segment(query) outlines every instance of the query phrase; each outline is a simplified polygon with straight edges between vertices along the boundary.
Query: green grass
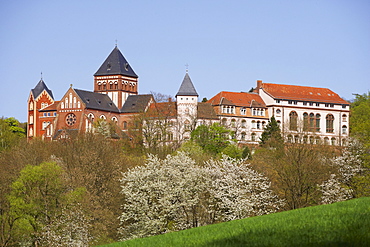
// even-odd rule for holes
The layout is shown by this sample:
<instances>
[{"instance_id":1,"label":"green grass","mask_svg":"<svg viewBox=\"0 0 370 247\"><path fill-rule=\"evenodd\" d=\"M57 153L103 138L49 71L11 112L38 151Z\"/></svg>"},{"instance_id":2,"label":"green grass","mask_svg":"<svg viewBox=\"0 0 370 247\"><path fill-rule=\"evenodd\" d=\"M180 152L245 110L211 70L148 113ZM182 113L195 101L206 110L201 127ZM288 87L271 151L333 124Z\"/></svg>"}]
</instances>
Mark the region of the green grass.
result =
<instances>
[{"instance_id":1,"label":"green grass","mask_svg":"<svg viewBox=\"0 0 370 247\"><path fill-rule=\"evenodd\" d=\"M200 227L182 231L169 233L152 237L137 239L105 245L107 247L140 246L220 246L331 246L370 246L370 197L366 198L361 198L329 205L324 205L294 210L267 215Z\"/></svg>"}]
</instances>

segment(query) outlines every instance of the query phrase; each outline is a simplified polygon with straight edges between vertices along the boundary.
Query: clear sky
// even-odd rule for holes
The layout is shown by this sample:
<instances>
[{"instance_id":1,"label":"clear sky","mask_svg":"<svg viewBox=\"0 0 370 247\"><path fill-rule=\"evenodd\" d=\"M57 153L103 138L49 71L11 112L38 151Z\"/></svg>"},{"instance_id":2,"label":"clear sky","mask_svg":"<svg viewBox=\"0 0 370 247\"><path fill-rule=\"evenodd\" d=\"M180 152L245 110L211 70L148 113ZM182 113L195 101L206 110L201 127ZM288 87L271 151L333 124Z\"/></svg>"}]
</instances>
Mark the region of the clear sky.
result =
<instances>
[{"instance_id":1,"label":"clear sky","mask_svg":"<svg viewBox=\"0 0 370 247\"><path fill-rule=\"evenodd\" d=\"M221 91L246 91L255 86L258 79L268 82L329 88L347 100L354 99L353 93L363 94L370 90L370 0L284 0L226 1L214 0L181 1L173 0L106 0L102 1L88 0L43 1L39 0L0 1L0 71L1 79L0 102L0 117L14 117L23 122L27 119L27 100L31 89L35 87L42 76L46 84L53 92L55 100L60 100L71 84L77 89L93 90L93 75L113 49L117 40L119 48L139 77L139 94L154 92L173 96L177 93L186 71L185 65L189 64L189 74L201 99L205 97L210 98Z\"/></svg>"}]
</instances>

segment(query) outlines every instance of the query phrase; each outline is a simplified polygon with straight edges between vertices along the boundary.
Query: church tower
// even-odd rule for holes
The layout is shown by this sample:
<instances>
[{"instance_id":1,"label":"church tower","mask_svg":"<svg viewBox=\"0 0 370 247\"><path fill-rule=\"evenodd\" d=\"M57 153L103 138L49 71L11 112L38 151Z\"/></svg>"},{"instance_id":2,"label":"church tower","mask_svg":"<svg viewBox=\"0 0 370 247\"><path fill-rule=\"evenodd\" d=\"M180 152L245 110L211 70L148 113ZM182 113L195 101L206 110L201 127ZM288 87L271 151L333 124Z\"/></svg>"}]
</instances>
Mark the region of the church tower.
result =
<instances>
[{"instance_id":1,"label":"church tower","mask_svg":"<svg viewBox=\"0 0 370 247\"><path fill-rule=\"evenodd\" d=\"M43 116L40 116L39 110L43 109L53 104L54 104L54 100L52 92L46 85L42 78L35 87L35 88L31 90L28 100L28 114L27 137L30 138L34 137L41 136L48 122L43 121Z\"/></svg>"},{"instance_id":2,"label":"church tower","mask_svg":"<svg viewBox=\"0 0 370 247\"><path fill-rule=\"evenodd\" d=\"M129 95L138 95L138 77L120 51L117 46L116 46L98 70L94 75L94 92L102 93L103 94L107 94L120 110Z\"/></svg>"},{"instance_id":3,"label":"church tower","mask_svg":"<svg viewBox=\"0 0 370 247\"><path fill-rule=\"evenodd\" d=\"M198 116L197 115L198 93L197 93L188 73L188 71L186 71L186 73L178 92L176 95L177 107L178 114L184 117L188 117L189 118L194 119Z\"/></svg>"}]
</instances>

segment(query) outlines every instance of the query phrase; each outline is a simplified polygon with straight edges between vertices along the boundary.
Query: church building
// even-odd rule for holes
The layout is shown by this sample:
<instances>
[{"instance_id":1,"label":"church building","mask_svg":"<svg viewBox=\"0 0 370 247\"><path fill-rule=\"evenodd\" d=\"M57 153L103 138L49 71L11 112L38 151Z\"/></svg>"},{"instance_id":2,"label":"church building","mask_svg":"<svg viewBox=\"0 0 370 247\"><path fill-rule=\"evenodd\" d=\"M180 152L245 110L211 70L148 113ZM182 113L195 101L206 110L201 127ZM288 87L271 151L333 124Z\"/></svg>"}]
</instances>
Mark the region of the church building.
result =
<instances>
[{"instance_id":1,"label":"church building","mask_svg":"<svg viewBox=\"0 0 370 247\"><path fill-rule=\"evenodd\" d=\"M284 137L287 142L324 144L331 145L344 145L348 135L349 124L348 120L349 112L349 103L341 98L329 89L268 83L264 83L258 79L254 92L220 92L206 102L198 102L199 96L187 71L175 97L176 101L157 102L152 94L138 94L138 76L122 54L116 46L94 75L94 91L76 89L71 86L59 101L55 100L52 92L41 79L30 93L28 100L28 124L27 135L29 139L37 137L47 140L65 138L73 134L95 131L97 120L115 124L121 133L127 133L130 125L135 117L139 115L145 115L149 121L144 121L142 129L145 142L150 143L149 136L156 136L156 140L163 140L163 143L175 141L179 142L189 139L191 131L201 124L211 124L217 122L233 130L233 138L241 144L257 144L265 126L273 115L279 123Z\"/></svg>"}]
</instances>

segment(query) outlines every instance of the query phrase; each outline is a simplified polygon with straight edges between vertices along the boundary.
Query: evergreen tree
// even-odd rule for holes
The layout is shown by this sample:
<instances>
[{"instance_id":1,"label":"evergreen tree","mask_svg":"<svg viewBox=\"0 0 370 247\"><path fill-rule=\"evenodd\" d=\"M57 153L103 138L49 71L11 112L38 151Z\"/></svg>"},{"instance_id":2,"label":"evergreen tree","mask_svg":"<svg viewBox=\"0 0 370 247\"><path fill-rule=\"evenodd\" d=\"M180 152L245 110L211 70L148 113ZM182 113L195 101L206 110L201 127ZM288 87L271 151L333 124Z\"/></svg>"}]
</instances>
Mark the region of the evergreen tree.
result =
<instances>
[{"instance_id":1,"label":"evergreen tree","mask_svg":"<svg viewBox=\"0 0 370 247\"><path fill-rule=\"evenodd\" d=\"M284 141L281 135L281 131L279 126L274 116L272 116L269 122L264 129L264 131L261 136L260 140L260 144L261 146L270 147L276 148L282 145Z\"/></svg>"}]
</instances>

